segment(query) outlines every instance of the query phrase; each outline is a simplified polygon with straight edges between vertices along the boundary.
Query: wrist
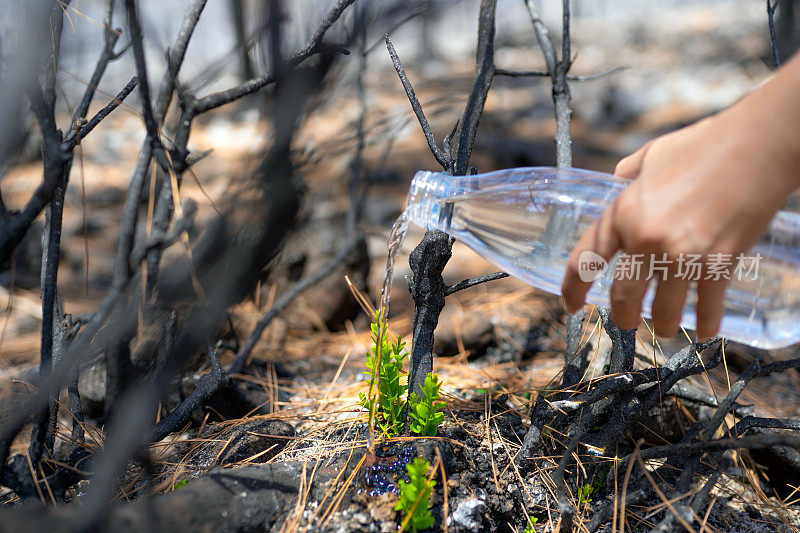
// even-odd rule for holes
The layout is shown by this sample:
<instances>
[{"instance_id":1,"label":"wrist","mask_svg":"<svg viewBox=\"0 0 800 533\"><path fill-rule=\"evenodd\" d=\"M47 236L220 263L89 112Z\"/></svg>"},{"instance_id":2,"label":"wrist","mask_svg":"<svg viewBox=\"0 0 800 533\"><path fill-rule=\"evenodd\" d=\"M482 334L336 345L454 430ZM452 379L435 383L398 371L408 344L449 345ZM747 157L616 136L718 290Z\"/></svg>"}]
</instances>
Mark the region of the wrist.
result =
<instances>
[{"instance_id":1,"label":"wrist","mask_svg":"<svg viewBox=\"0 0 800 533\"><path fill-rule=\"evenodd\" d=\"M756 178L768 180L771 186L777 186L781 194L786 195L800 187L800 106L797 101L800 97L800 53L771 78L757 89L720 114L722 123L721 134L731 135L738 139L736 151L732 152L735 156L752 155L754 161L760 162Z\"/></svg>"}]
</instances>

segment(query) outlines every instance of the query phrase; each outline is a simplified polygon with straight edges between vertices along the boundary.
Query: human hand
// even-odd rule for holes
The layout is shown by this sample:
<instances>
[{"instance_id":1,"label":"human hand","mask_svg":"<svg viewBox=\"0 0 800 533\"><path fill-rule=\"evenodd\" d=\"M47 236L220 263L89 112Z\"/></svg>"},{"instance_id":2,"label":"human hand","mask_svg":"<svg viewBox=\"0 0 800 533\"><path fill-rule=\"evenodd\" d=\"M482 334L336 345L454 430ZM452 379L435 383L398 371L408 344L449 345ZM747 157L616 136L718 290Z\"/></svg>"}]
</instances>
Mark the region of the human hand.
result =
<instances>
[{"instance_id":1,"label":"human hand","mask_svg":"<svg viewBox=\"0 0 800 533\"><path fill-rule=\"evenodd\" d=\"M668 274L659 280L652 306L653 327L658 335L669 336L678 331L690 281L677 276L678 258L699 254L704 273L713 254L730 254L735 257L755 244L787 197L798 185L800 135L795 124L788 131L780 126L788 121L774 103L782 87L774 87L775 80L719 114L652 141L617 165L615 175L634 180L579 240L571 254L562 287L562 293L567 311L574 312L582 305L592 282L582 282L578 273L578 259L582 252L589 250L609 260L620 250L628 254L643 254L644 262L641 279L615 279L610 292L611 320L622 329L636 328L640 320L642 300L650 282L646 277L649 257L668 258ZM709 280L702 274L697 282L697 335L701 341L715 335L722 319L726 280ZM795 73L799 63L793 60Z\"/></svg>"}]
</instances>

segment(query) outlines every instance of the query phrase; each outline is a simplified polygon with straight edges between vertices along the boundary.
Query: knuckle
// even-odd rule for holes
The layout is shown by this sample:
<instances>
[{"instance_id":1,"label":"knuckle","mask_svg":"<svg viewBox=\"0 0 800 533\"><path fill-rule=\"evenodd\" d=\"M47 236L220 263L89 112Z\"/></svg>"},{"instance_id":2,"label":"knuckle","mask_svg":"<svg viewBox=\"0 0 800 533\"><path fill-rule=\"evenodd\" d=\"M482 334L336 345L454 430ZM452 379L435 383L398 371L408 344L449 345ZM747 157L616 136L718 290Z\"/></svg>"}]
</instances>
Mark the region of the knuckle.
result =
<instances>
[{"instance_id":1,"label":"knuckle","mask_svg":"<svg viewBox=\"0 0 800 533\"><path fill-rule=\"evenodd\" d=\"M627 156L619 161L616 165L614 171L614 175L619 176L623 176L627 174L630 167L632 166L633 162L632 156Z\"/></svg>"},{"instance_id":2,"label":"knuckle","mask_svg":"<svg viewBox=\"0 0 800 533\"><path fill-rule=\"evenodd\" d=\"M658 220L656 216L647 216L632 227L629 236L629 246L632 252L652 252L665 249L669 235L664 224Z\"/></svg>"}]
</instances>

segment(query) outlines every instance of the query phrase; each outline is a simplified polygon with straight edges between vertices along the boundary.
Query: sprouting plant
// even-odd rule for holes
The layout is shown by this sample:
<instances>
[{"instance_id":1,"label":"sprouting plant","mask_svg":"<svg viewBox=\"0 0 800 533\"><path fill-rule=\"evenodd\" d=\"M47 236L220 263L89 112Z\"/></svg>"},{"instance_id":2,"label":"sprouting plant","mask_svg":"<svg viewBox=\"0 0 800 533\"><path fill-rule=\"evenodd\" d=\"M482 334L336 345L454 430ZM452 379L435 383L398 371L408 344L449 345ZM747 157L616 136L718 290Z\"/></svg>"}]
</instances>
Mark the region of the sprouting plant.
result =
<instances>
[{"instance_id":1,"label":"sprouting plant","mask_svg":"<svg viewBox=\"0 0 800 533\"><path fill-rule=\"evenodd\" d=\"M381 432L388 437L399 435L404 429L404 410L405 406L404 397L408 388L402 373L403 362L406 358L405 344L399 337L394 343L389 340L386 322L377 311L371 326L373 344L366 356L366 366L370 374L369 387L369 393L360 393L360 404L370 411L370 419L376 420ZM377 391L374 389L377 381Z\"/></svg>"},{"instance_id":2,"label":"sprouting plant","mask_svg":"<svg viewBox=\"0 0 800 533\"><path fill-rule=\"evenodd\" d=\"M526 526L524 532L525 533L534 533L535 529L534 530L534 525L538 522L538 518L536 517L530 517L527 519Z\"/></svg>"},{"instance_id":3,"label":"sprouting plant","mask_svg":"<svg viewBox=\"0 0 800 533\"><path fill-rule=\"evenodd\" d=\"M597 489L591 484L588 483L578 488L578 500L580 505L582 506L592 501L591 496Z\"/></svg>"},{"instance_id":4,"label":"sprouting plant","mask_svg":"<svg viewBox=\"0 0 800 533\"><path fill-rule=\"evenodd\" d=\"M434 524L434 519L429 510L432 491L437 482L428 479L429 462L425 458L417 457L414 461L406 465L409 481L400 480L398 486L400 493L400 498L394 510L403 510L403 527L401 531L410 525L414 533L427 528Z\"/></svg>"},{"instance_id":5,"label":"sprouting plant","mask_svg":"<svg viewBox=\"0 0 800 533\"><path fill-rule=\"evenodd\" d=\"M595 475L591 483L587 483L578 489L578 498L580 505L584 505L592 501L591 496L599 490L605 487L605 478L609 470L609 467L601 467Z\"/></svg>"},{"instance_id":6,"label":"sprouting plant","mask_svg":"<svg viewBox=\"0 0 800 533\"><path fill-rule=\"evenodd\" d=\"M182 479L184 480L176 481L173 486L173 490L177 490L183 487L187 484L187 480L186 479Z\"/></svg>"},{"instance_id":7,"label":"sprouting plant","mask_svg":"<svg viewBox=\"0 0 800 533\"><path fill-rule=\"evenodd\" d=\"M417 393L411 393L409 399L410 414L412 421L410 428L412 433L421 436L436 436L438 431L438 426L444 421L444 414L440 412L444 407L444 402L439 401L439 393L441 384L438 380L438 376L434 373L428 373L421 389L422 395L422 399L418 398Z\"/></svg>"}]
</instances>

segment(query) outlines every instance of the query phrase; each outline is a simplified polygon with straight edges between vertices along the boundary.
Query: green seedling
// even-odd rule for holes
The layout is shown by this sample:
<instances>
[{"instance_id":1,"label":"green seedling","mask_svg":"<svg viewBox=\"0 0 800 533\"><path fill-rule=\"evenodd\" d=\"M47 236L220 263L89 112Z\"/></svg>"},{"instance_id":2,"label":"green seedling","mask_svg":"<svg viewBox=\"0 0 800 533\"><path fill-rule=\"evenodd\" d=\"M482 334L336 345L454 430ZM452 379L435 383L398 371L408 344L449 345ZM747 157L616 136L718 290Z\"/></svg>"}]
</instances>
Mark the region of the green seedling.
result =
<instances>
[{"instance_id":1,"label":"green seedling","mask_svg":"<svg viewBox=\"0 0 800 533\"><path fill-rule=\"evenodd\" d=\"M530 517L527 519L526 526L524 532L525 533L533 533L535 532L534 525L538 522L538 518L536 517Z\"/></svg>"},{"instance_id":2,"label":"green seedling","mask_svg":"<svg viewBox=\"0 0 800 533\"><path fill-rule=\"evenodd\" d=\"M405 466L410 481L400 480L398 486L400 493L400 498L394 509L398 511L403 510L403 531L410 525L413 533L428 528L433 525L434 519L429 509L432 491L437 482L428 479L428 472L430 465L426 459L417 457L414 461Z\"/></svg>"},{"instance_id":3,"label":"green seedling","mask_svg":"<svg viewBox=\"0 0 800 533\"><path fill-rule=\"evenodd\" d=\"M405 404L404 397L407 391L406 379L402 371L403 363L407 356L405 349L405 344L399 337L394 343L389 340L386 322L377 312L371 326L373 344L370 350L366 355L366 364L370 377L370 385L368 394L360 393L360 404L370 411L370 419L375 420L383 435L387 437L392 437L401 434L404 428L404 412Z\"/></svg>"},{"instance_id":4,"label":"green seedling","mask_svg":"<svg viewBox=\"0 0 800 533\"><path fill-rule=\"evenodd\" d=\"M173 488L173 490L177 490L184 487L187 483L187 481L188 480L184 479L174 483Z\"/></svg>"},{"instance_id":5,"label":"green seedling","mask_svg":"<svg viewBox=\"0 0 800 533\"><path fill-rule=\"evenodd\" d=\"M603 467L598 470L590 484L588 483L578 489L578 497L580 505L584 505L592 501L591 496L601 489L605 487L605 479L609 469L608 467Z\"/></svg>"},{"instance_id":6,"label":"green seedling","mask_svg":"<svg viewBox=\"0 0 800 533\"><path fill-rule=\"evenodd\" d=\"M428 373L421 389L422 396L421 400L416 393L411 393L409 399L410 415L412 419L410 429L412 433L421 436L436 436L438 431L438 426L444 421L444 414L440 411L446 406L444 402L439 401L439 397L441 384L438 380L438 376L433 373Z\"/></svg>"},{"instance_id":7,"label":"green seedling","mask_svg":"<svg viewBox=\"0 0 800 533\"><path fill-rule=\"evenodd\" d=\"M578 489L578 496L579 504L582 506L592 501L591 495L597 490L592 484L587 483Z\"/></svg>"}]
</instances>

